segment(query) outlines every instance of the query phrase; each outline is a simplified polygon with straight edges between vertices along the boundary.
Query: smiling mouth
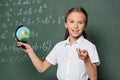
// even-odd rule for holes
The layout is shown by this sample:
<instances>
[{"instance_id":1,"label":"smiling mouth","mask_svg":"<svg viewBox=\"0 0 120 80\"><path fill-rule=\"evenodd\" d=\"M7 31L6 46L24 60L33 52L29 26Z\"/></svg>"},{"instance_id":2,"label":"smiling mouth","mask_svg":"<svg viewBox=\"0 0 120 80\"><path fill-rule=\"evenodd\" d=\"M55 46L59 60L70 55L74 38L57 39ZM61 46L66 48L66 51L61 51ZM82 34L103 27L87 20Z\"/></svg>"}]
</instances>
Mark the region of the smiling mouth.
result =
<instances>
[{"instance_id":1,"label":"smiling mouth","mask_svg":"<svg viewBox=\"0 0 120 80\"><path fill-rule=\"evenodd\" d=\"M75 34L79 33L79 30L73 30L71 31Z\"/></svg>"}]
</instances>

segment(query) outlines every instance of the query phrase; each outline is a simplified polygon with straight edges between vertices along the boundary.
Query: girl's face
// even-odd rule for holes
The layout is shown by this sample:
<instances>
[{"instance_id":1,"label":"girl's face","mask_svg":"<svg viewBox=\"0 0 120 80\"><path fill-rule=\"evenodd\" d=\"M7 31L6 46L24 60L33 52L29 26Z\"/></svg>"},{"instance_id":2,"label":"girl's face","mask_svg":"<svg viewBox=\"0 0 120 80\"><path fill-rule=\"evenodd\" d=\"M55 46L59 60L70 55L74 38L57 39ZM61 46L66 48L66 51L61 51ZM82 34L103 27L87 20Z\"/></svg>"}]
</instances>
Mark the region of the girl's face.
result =
<instances>
[{"instance_id":1,"label":"girl's face","mask_svg":"<svg viewBox=\"0 0 120 80\"><path fill-rule=\"evenodd\" d=\"M67 18L67 21L65 23L65 27L67 28L70 35L70 38L78 39L82 34L83 31L86 27L86 16L81 12L73 12L69 14Z\"/></svg>"}]
</instances>

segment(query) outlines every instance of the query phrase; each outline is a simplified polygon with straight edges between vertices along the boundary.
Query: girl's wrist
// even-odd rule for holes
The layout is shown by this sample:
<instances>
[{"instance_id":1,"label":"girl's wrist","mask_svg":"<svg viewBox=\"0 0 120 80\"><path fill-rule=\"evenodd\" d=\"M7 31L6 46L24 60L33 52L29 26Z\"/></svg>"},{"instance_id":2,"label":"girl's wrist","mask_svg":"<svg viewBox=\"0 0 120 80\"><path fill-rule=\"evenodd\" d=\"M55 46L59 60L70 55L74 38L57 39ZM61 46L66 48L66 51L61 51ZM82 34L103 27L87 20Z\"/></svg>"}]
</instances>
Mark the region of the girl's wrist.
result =
<instances>
[{"instance_id":1,"label":"girl's wrist","mask_svg":"<svg viewBox=\"0 0 120 80\"><path fill-rule=\"evenodd\" d=\"M90 58L88 57L84 59L85 64L86 63L90 62Z\"/></svg>"},{"instance_id":2,"label":"girl's wrist","mask_svg":"<svg viewBox=\"0 0 120 80\"><path fill-rule=\"evenodd\" d=\"M28 55L34 54L34 51L32 50L28 52Z\"/></svg>"}]
</instances>

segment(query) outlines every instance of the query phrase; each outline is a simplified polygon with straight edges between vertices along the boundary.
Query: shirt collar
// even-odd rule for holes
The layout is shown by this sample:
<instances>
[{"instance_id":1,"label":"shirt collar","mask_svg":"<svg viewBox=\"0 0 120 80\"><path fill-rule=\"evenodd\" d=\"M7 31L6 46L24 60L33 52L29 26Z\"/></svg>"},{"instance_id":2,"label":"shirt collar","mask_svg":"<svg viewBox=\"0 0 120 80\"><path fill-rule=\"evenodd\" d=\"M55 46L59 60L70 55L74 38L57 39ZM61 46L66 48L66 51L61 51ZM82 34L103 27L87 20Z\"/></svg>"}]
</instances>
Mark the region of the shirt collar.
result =
<instances>
[{"instance_id":1,"label":"shirt collar","mask_svg":"<svg viewBox=\"0 0 120 80\"><path fill-rule=\"evenodd\" d=\"M81 43L82 43L84 39L83 35L79 37L78 40L77 40L73 43L81 45ZM65 42L65 45L69 45L70 44L69 41L69 36Z\"/></svg>"}]
</instances>

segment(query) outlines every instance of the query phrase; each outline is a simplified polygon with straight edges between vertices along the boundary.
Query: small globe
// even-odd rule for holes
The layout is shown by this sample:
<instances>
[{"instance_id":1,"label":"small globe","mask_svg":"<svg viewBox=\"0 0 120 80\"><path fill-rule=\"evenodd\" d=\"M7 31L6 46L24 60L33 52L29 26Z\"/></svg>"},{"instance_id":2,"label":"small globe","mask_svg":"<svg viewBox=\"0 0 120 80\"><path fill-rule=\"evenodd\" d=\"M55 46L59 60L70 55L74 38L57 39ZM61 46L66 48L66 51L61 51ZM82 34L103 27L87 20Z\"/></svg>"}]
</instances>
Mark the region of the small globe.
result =
<instances>
[{"instance_id":1,"label":"small globe","mask_svg":"<svg viewBox=\"0 0 120 80\"><path fill-rule=\"evenodd\" d=\"M27 42L29 40L31 33L29 28L23 26L19 28L18 28L15 34L16 34L16 36L17 40L23 42Z\"/></svg>"}]
</instances>

